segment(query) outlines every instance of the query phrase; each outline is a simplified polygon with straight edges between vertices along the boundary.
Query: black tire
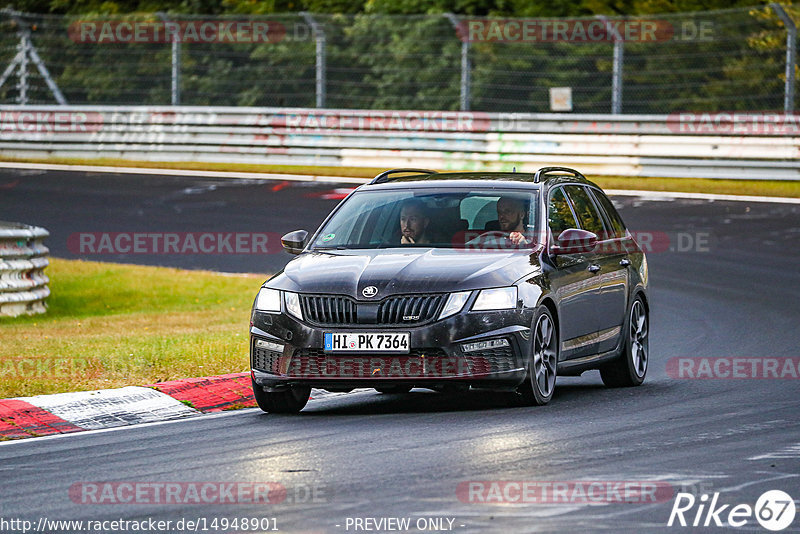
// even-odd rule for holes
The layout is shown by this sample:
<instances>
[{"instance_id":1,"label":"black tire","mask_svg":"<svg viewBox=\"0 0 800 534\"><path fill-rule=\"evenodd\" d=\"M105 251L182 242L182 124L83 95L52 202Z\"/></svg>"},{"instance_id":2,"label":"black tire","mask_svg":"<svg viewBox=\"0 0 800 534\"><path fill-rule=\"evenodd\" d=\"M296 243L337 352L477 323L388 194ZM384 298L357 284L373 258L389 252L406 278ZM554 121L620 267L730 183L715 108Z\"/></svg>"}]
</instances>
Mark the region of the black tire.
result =
<instances>
[{"instance_id":1,"label":"black tire","mask_svg":"<svg viewBox=\"0 0 800 534\"><path fill-rule=\"evenodd\" d=\"M649 315L646 307L641 297L637 296L634 300L627 314L624 325L625 331L625 339L620 357L599 369L604 384L609 387L629 387L641 385L644 381L646 375L649 357Z\"/></svg>"},{"instance_id":2,"label":"black tire","mask_svg":"<svg viewBox=\"0 0 800 534\"><path fill-rule=\"evenodd\" d=\"M383 394L404 394L410 392L413 386L401 386L391 386L375 387L376 391Z\"/></svg>"},{"instance_id":3,"label":"black tire","mask_svg":"<svg viewBox=\"0 0 800 534\"><path fill-rule=\"evenodd\" d=\"M532 324L531 335L531 346L527 376L525 381L518 389L518 395L524 404L541 406L547 404L552 398L555 389L560 348L556 323L550 310L546 306L542 305L536 310Z\"/></svg>"},{"instance_id":4,"label":"black tire","mask_svg":"<svg viewBox=\"0 0 800 534\"><path fill-rule=\"evenodd\" d=\"M258 406L262 411L269 413L277 413L292 414L300 412L306 405L309 399L311 388L310 386L291 386L283 390L275 392L266 392L251 379L255 399Z\"/></svg>"}]
</instances>

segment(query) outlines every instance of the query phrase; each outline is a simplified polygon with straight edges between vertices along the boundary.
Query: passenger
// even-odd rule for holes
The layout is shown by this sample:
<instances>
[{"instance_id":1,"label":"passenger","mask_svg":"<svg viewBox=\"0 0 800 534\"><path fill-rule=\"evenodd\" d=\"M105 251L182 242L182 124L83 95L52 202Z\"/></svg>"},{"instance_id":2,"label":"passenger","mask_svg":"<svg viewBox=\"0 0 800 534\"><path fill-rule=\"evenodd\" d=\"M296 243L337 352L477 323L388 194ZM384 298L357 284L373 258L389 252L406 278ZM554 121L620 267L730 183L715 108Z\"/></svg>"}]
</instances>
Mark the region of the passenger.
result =
<instances>
[{"instance_id":1,"label":"passenger","mask_svg":"<svg viewBox=\"0 0 800 534\"><path fill-rule=\"evenodd\" d=\"M430 219L427 215L426 209L423 202L415 199L412 199L405 202L401 210L400 220L401 238L401 244L425 244L430 243L427 233L427 229L430 223Z\"/></svg>"}]
</instances>

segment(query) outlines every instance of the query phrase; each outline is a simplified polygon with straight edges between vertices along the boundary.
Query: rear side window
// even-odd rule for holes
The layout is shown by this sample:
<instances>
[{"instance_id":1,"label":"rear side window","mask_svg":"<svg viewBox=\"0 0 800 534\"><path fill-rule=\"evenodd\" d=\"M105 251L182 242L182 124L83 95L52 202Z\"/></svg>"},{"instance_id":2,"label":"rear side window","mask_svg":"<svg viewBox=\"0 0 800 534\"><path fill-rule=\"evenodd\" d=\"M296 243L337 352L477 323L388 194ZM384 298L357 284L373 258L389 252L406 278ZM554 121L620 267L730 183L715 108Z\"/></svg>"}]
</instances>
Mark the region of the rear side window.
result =
<instances>
[{"instance_id":1,"label":"rear side window","mask_svg":"<svg viewBox=\"0 0 800 534\"><path fill-rule=\"evenodd\" d=\"M601 241L607 234L602 218L597 208L585 188L578 186L565 186L564 188L575 210L575 212L582 229L595 233Z\"/></svg>"},{"instance_id":2,"label":"rear side window","mask_svg":"<svg viewBox=\"0 0 800 534\"><path fill-rule=\"evenodd\" d=\"M623 237L626 231L624 223L612 203L604 193L596 190L592 190L593 195L606 215L606 219L611 225L613 232L613 237Z\"/></svg>"},{"instance_id":3,"label":"rear side window","mask_svg":"<svg viewBox=\"0 0 800 534\"><path fill-rule=\"evenodd\" d=\"M548 224L553 238L557 238L563 231L569 228L576 228L578 227L571 209L564 194L562 189L560 187L551 193L548 205Z\"/></svg>"}]
</instances>

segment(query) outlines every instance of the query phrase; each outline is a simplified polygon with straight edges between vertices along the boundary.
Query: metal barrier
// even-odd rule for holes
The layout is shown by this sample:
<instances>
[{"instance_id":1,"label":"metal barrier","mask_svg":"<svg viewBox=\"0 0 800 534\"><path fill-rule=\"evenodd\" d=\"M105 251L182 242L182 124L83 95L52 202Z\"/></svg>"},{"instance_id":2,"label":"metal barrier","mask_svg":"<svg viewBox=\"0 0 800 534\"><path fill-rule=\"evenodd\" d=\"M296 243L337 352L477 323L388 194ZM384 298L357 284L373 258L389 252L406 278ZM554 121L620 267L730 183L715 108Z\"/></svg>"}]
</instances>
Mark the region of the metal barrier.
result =
<instances>
[{"instance_id":1,"label":"metal barrier","mask_svg":"<svg viewBox=\"0 0 800 534\"><path fill-rule=\"evenodd\" d=\"M0 316L12 316L42 313L46 311L45 299L51 294L47 285L49 278L43 273L49 263L48 258L49 249L41 243L50 233L42 228L16 223L0 222Z\"/></svg>"},{"instance_id":2,"label":"metal barrier","mask_svg":"<svg viewBox=\"0 0 800 534\"><path fill-rule=\"evenodd\" d=\"M545 164L575 166L587 174L605 175L800 180L800 115L774 113L637 115L538 114L427 111L318 110L299 108L251 108L62 106L54 107L0 106L0 158L113 158L152 161L181 161L388 168L414 166L449 170L534 170Z\"/></svg>"}]
</instances>

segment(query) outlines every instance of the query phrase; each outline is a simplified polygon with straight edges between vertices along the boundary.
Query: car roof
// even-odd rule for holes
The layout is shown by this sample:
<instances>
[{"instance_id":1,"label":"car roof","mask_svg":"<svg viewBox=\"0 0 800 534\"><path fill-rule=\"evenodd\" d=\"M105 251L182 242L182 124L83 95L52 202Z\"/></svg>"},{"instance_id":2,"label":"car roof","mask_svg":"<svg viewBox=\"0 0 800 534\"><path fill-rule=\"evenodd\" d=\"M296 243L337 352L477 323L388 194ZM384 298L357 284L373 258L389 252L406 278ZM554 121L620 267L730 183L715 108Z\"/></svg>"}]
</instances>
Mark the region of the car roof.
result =
<instances>
[{"instance_id":1,"label":"car roof","mask_svg":"<svg viewBox=\"0 0 800 534\"><path fill-rule=\"evenodd\" d=\"M369 183L358 188L362 190L387 189L401 189L408 188L413 182L413 187L435 188L440 187L458 187L496 189L510 186L537 189L544 185L549 187L558 184L576 183L598 187L577 171L571 169L559 167L545 167L534 173L500 172L438 172L419 169L394 169L381 173Z\"/></svg>"}]
</instances>

